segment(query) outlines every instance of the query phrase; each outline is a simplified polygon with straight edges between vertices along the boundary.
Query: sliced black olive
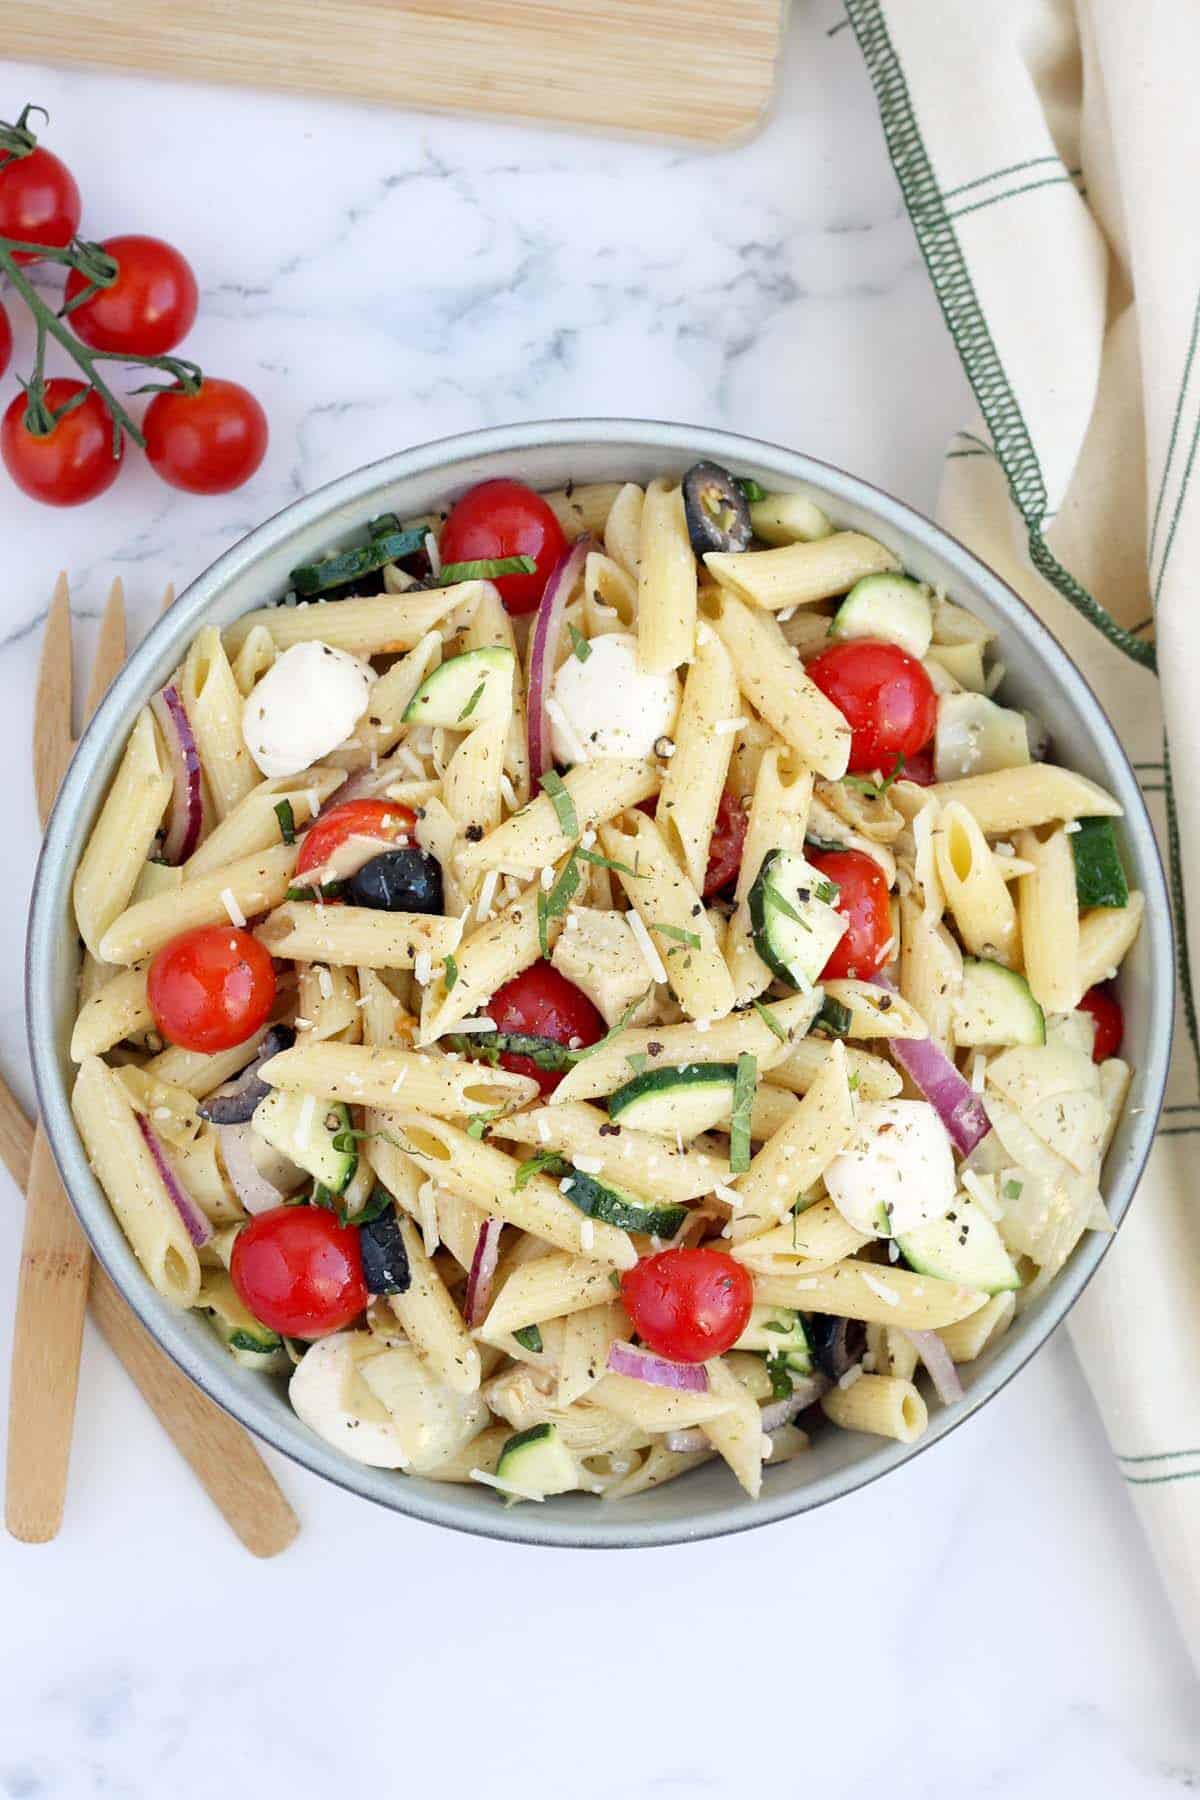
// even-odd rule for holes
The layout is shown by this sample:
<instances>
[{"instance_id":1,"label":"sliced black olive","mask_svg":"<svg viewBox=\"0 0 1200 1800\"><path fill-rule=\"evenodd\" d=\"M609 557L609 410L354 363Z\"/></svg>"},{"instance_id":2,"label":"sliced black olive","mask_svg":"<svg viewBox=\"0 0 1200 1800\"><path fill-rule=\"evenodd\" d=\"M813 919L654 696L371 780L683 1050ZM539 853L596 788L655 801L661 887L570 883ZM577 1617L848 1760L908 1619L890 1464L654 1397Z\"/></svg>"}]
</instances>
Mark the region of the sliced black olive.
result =
<instances>
[{"instance_id":1,"label":"sliced black olive","mask_svg":"<svg viewBox=\"0 0 1200 1800\"><path fill-rule=\"evenodd\" d=\"M808 1323L810 1339L817 1366L835 1383L853 1366L860 1361L866 1349L867 1337L866 1326L860 1321L843 1319L831 1315L815 1314L810 1316Z\"/></svg>"},{"instance_id":2,"label":"sliced black olive","mask_svg":"<svg viewBox=\"0 0 1200 1800\"><path fill-rule=\"evenodd\" d=\"M363 1225L359 1233L361 1256L365 1283L368 1290L376 1294L397 1294L406 1292L411 1284L411 1272L408 1257L394 1208L390 1206L376 1218Z\"/></svg>"},{"instance_id":3,"label":"sliced black olive","mask_svg":"<svg viewBox=\"0 0 1200 1800\"><path fill-rule=\"evenodd\" d=\"M698 558L708 552L737 552L745 549L753 535L748 500L727 470L710 461L703 461L694 465L684 476L682 486L687 527L692 547Z\"/></svg>"},{"instance_id":4,"label":"sliced black olive","mask_svg":"<svg viewBox=\"0 0 1200 1800\"><path fill-rule=\"evenodd\" d=\"M280 1024L271 1027L263 1038L254 1060L234 1078L223 1085L197 1107L199 1115L217 1124L242 1124L249 1120L256 1107L267 1095L269 1088L258 1076L257 1071L267 1060L294 1045L295 1034L290 1027Z\"/></svg>"},{"instance_id":5,"label":"sliced black olive","mask_svg":"<svg viewBox=\"0 0 1200 1800\"><path fill-rule=\"evenodd\" d=\"M345 898L352 904L380 910L433 914L440 914L445 910L442 871L437 860L418 848L406 847L383 852L363 865L345 882Z\"/></svg>"}]
</instances>

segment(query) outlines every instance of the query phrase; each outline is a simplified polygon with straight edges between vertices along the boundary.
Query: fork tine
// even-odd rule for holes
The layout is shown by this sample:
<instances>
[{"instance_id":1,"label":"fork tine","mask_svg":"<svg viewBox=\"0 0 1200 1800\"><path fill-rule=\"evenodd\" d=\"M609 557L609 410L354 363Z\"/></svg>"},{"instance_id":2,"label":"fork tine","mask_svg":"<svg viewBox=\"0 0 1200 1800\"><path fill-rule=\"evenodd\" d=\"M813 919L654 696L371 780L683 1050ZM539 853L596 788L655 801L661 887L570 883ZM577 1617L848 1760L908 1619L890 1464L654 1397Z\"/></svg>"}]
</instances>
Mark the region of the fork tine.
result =
<instances>
[{"instance_id":1,"label":"fork tine","mask_svg":"<svg viewBox=\"0 0 1200 1800\"><path fill-rule=\"evenodd\" d=\"M69 590L66 572L60 572L47 617L36 687L33 738L34 781L39 817L44 827L73 749L72 720L72 640Z\"/></svg>"},{"instance_id":2,"label":"fork tine","mask_svg":"<svg viewBox=\"0 0 1200 1800\"><path fill-rule=\"evenodd\" d=\"M166 586L160 608L160 615L165 615L173 605L176 597L174 582L169 582Z\"/></svg>"},{"instance_id":3,"label":"fork tine","mask_svg":"<svg viewBox=\"0 0 1200 1800\"><path fill-rule=\"evenodd\" d=\"M101 621L84 707L82 726L87 725L124 662L126 655L126 626L123 583L118 576L112 583Z\"/></svg>"}]
</instances>

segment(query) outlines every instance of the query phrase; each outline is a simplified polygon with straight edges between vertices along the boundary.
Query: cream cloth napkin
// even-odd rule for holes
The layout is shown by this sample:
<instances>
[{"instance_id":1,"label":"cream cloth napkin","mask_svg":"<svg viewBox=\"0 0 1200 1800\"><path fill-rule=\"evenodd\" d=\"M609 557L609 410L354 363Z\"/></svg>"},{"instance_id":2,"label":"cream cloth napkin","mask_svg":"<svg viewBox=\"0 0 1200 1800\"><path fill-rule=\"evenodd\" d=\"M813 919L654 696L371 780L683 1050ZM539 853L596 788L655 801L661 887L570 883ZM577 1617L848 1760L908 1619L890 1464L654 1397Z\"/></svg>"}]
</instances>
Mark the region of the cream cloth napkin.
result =
<instances>
[{"instance_id":1,"label":"cream cloth napkin","mask_svg":"<svg viewBox=\"0 0 1200 1800\"><path fill-rule=\"evenodd\" d=\"M1194 189L1200 162L1200 3L1196 0L845 0L876 91L888 148L927 265L979 409L948 449L939 517L1030 601L1081 667L1115 722L1147 796L1175 899L1181 993L1166 1109L1141 1190L1116 1244L1071 1318L1071 1333L1190 1650L1200 1665L1200 1060L1188 962L1200 968L1200 891L1184 904L1189 875L1200 877L1200 224Z\"/></svg>"}]
</instances>

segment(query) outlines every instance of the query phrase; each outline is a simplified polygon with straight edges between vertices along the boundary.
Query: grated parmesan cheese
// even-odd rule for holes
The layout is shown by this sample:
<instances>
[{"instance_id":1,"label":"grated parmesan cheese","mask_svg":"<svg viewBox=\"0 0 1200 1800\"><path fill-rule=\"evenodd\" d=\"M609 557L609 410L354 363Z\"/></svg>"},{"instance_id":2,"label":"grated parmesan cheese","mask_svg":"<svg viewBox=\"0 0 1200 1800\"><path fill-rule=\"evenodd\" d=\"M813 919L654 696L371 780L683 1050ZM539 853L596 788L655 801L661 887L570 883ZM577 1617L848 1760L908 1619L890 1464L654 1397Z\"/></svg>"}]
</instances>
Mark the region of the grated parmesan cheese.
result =
<instances>
[{"instance_id":1,"label":"grated parmesan cheese","mask_svg":"<svg viewBox=\"0 0 1200 1800\"><path fill-rule=\"evenodd\" d=\"M333 995L333 983L330 970L322 965L317 965L316 972L319 990L323 999L331 999Z\"/></svg>"},{"instance_id":2,"label":"grated parmesan cheese","mask_svg":"<svg viewBox=\"0 0 1200 1800\"><path fill-rule=\"evenodd\" d=\"M432 960L431 953L426 949L421 949L416 954L414 960L414 975L419 986L427 986L431 980L432 970Z\"/></svg>"},{"instance_id":3,"label":"grated parmesan cheese","mask_svg":"<svg viewBox=\"0 0 1200 1800\"><path fill-rule=\"evenodd\" d=\"M500 791L505 806L510 813L518 810L518 802L516 793L508 774L502 774L500 780Z\"/></svg>"},{"instance_id":4,"label":"grated parmesan cheese","mask_svg":"<svg viewBox=\"0 0 1200 1800\"><path fill-rule=\"evenodd\" d=\"M545 1496L523 1488L507 1480L491 1474L481 1468L474 1468L469 1471L470 1479L514 1497L533 1501L540 1503L544 1502Z\"/></svg>"},{"instance_id":5,"label":"grated parmesan cheese","mask_svg":"<svg viewBox=\"0 0 1200 1800\"><path fill-rule=\"evenodd\" d=\"M246 916L242 911L231 888L227 887L221 890L220 898L232 925L237 928L244 928L246 924Z\"/></svg>"},{"instance_id":6,"label":"grated parmesan cheese","mask_svg":"<svg viewBox=\"0 0 1200 1800\"><path fill-rule=\"evenodd\" d=\"M293 1137L294 1146L302 1151L307 1145L315 1113L317 1101L314 1094L306 1093L301 1104Z\"/></svg>"},{"instance_id":7,"label":"grated parmesan cheese","mask_svg":"<svg viewBox=\"0 0 1200 1800\"><path fill-rule=\"evenodd\" d=\"M495 1032L498 1028L495 1021L487 1015L479 1015L461 1021L457 1029L464 1031L473 1031L479 1033Z\"/></svg>"},{"instance_id":8,"label":"grated parmesan cheese","mask_svg":"<svg viewBox=\"0 0 1200 1800\"><path fill-rule=\"evenodd\" d=\"M651 978L657 983L665 983L667 979L666 969L645 925L639 914L635 910L631 910L625 915Z\"/></svg>"},{"instance_id":9,"label":"grated parmesan cheese","mask_svg":"<svg viewBox=\"0 0 1200 1800\"><path fill-rule=\"evenodd\" d=\"M591 1175L598 1175L604 1167L604 1158L594 1156L576 1155L573 1160L576 1168L581 1172Z\"/></svg>"},{"instance_id":10,"label":"grated parmesan cheese","mask_svg":"<svg viewBox=\"0 0 1200 1800\"><path fill-rule=\"evenodd\" d=\"M407 1071L403 1069L397 1076L391 1085L390 1090L393 1093L397 1093L405 1080Z\"/></svg>"},{"instance_id":11,"label":"grated parmesan cheese","mask_svg":"<svg viewBox=\"0 0 1200 1800\"><path fill-rule=\"evenodd\" d=\"M476 907L476 916L482 922L490 916L500 877L498 870L490 870L485 875L481 885Z\"/></svg>"},{"instance_id":12,"label":"grated parmesan cheese","mask_svg":"<svg viewBox=\"0 0 1200 1800\"><path fill-rule=\"evenodd\" d=\"M899 1305L899 1296L883 1281L867 1272L863 1272L862 1277L863 1284L878 1298L886 1304L893 1307Z\"/></svg>"},{"instance_id":13,"label":"grated parmesan cheese","mask_svg":"<svg viewBox=\"0 0 1200 1800\"><path fill-rule=\"evenodd\" d=\"M713 1192L715 1196L735 1210L741 1206L742 1198L736 1189L726 1184L717 1182L713 1186Z\"/></svg>"},{"instance_id":14,"label":"grated parmesan cheese","mask_svg":"<svg viewBox=\"0 0 1200 1800\"><path fill-rule=\"evenodd\" d=\"M585 1251L591 1251L594 1246L595 1233L593 1221L589 1218L584 1218L580 1226L580 1238L581 1248Z\"/></svg>"},{"instance_id":15,"label":"grated parmesan cheese","mask_svg":"<svg viewBox=\"0 0 1200 1800\"><path fill-rule=\"evenodd\" d=\"M718 720L712 726L713 735L718 736L732 735L747 726L749 722L745 716L735 716L735 717Z\"/></svg>"},{"instance_id":16,"label":"grated parmesan cheese","mask_svg":"<svg viewBox=\"0 0 1200 1800\"><path fill-rule=\"evenodd\" d=\"M424 540L424 547L430 566L432 575L435 579L440 576L442 566L438 541L436 537L432 531L427 531Z\"/></svg>"},{"instance_id":17,"label":"grated parmesan cheese","mask_svg":"<svg viewBox=\"0 0 1200 1800\"><path fill-rule=\"evenodd\" d=\"M839 1379L837 1385L843 1391L852 1387L865 1373L863 1363L860 1361L848 1369Z\"/></svg>"}]
</instances>

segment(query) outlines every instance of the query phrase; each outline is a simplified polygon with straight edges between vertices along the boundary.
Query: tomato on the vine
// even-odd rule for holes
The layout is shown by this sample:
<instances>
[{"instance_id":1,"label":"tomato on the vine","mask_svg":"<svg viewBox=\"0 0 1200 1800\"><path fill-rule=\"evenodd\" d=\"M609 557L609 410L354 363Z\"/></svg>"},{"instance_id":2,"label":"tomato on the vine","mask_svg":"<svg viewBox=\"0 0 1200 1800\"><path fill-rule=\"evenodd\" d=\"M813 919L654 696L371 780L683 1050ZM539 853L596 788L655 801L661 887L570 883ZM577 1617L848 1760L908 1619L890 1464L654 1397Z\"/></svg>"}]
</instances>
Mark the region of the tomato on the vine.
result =
<instances>
[{"instance_id":1,"label":"tomato on the vine","mask_svg":"<svg viewBox=\"0 0 1200 1800\"><path fill-rule=\"evenodd\" d=\"M856 850L826 852L809 851L809 862L839 889L835 909L847 920L847 927L821 972L820 980L850 977L868 981L887 960L887 948L892 936L888 883L878 863L871 856Z\"/></svg>"},{"instance_id":2,"label":"tomato on the vine","mask_svg":"<svg viewBox=\"0 0 1200 1800\"><path fill-rule=\"evenodd\" d=\"M4 307L0 303L0 378L5 372L12 354L13 344L13 339L11 323Z\"/></svg>"},{"instance_id":3,"label":"tomato on the vine","mask_svg":"<svg viewBox=\"0 0 1200 1800\"><path fill-rule=\"evenodd\" d=\"M487 1006L488 1017L494 1020L498 1032L544 1038L566 1047L581 1048L596 1042L606 1033L605 1020L587 996L548 962L540 959L495 992ZM542 1069L528 1056L503 1051L498 1058L501 1068L535 1079L543 1096L552 1092L563 1078L563 1071Z\"/></svg>"},{"instance_id":4,"label":"tomato on the vine","mask_svg":"<svg viewBox=\"0 0 1200 1800\"><path fill-rule=\"evenodd\" d=\"M210 925L187 930L157 950L147 972L147 1001L160 1033L170 1043L187 1050L210 1054L237 1046L252 1036L268 1019L277 993L274 965L267 949L248 932L231 926Z\"/></svg>"},{"instance_id":5,"label":"tomato on the vine","mask_svg":"<svg viewBox=\"0 0 1200 1800\"><path fill-rule=\"evenodd\" d=\"M707 899L718 893L738 876L747 830L748 818L742 798L726 788L721 795L709 847L708 860L702 895Z\"/></svg>"},{"instance_id":6,"label":"tomato on the vine","mask_svg":"<svg viewBox=\"0 0 1200 1800\"><path fill-rule=\"evenodd\" d=\"M175 247L153 236L126 234L104 239L99 247L118 264L116 278L110 285L98 288L78 305L71 305L91 285L83 271L73 268L68 275L64 294L70 325L78 337L93 348L142 356L164 356L182 341L194 322L198 305L198 288L191 266Z\"/></svg>"},{"instance_id":7,"label":"tomato on the vine","mask_svg":"<svg viewBox=\"0 0 1200 1800\"><path fill-rule=\"evenodd\" d=\"M495 559L523 555L531 557L537 566L533 574L514 573L498 577L495 583L508 613L518 615L536 610L548 577L566 548L566 538L548 502L522 482L498 477L474 486L453 505L438 540L441 564Z\"/></svg>"},{"instance_id":8,"label":"tomato on the vine","mask_svg":"<svg viewBox=\"0 0 1200 1800\"><path fill-rule=\"evenodd\" d=\"M363 1272L359 1231L353 1226L339 1224L331 1212L314 1205L283 1206L258 1215L236 1235L230 1261L230 1278L239 1298L260 1323L285 1336L313 1340L346 1326L365 1310L370 1298Z\"/></svg>"},{"instance_id":9,"label":"tomato on the vine","mask_svg":"<svg viewBox=\"0 0 1200 1800\"><path fill-rule=\"evenodd\" d=\"M734 1344L748 1325L753 1303L753 1281L744 1266L725 1253L702 1247L672 1249L644 1259L621 1276L621 1297L639 1338L656 1353L680 1362L700 1362L722 1354Z\"/></svg>"},{"instance_id":10,"label":"tomato on the vine","mask_svg":"<svg viewBox=\"0 0 1200 1800\"><path fill-rule=\"evenodd\" d=\"M110 488L120 471L124 448L123 439L114 450L113 424L99 396L82 382L57 377L44 382L44 400L52 414L80 395L87 396L41 435L25 425L29 402L24 391L15 395L0 421L0 455L13 481L28 496L49 505L68 506L85 503Z\"/></svg>"},{"instance_id":11,"label":"tomato on the vine","mask_svg":"<svg viewBox=\"0 0 1200 1800\"><path fill-rule=\"evenodd\" d=\"M158 393L150 403L143 422L147 456L156 473L170 485L197 494L225 493L242 485L257 471L266 453L269 435L266 416L258 400L242 385L226 379L205 377L194 394L179 386Z\"/></svg>"},{"instance_id":12,"label":"tomato on the vine","mask_svg":"<svg viewBox=\"0 0 1200 1800\"><path fill-rule=\"evenodd\" d=\"M296 866L297 877L326 867L339 849L352 837L366 837L397 845L411 843L416 824L415 813L403 804L368 798L343 803L334 807L310 827L303 838Z\"/></svg>"},{"instance_id":13,"label":"tomato on the vine","mask_svg":"<svg viewBox=\"0 0 1200 1800\"><path fill-rule=\"evenodd\" d=\"M897 758L910 758L927 745L935 730L937 701L932 684L922 664L895 644L870 640L836 643L805 665L808 676L842 714L853 731L849 765L850 771L892 773Z\"/></svg>"},{"instance_id":14,"label":"tomato on the vine","mask_svg":"<svg viewBox=\"0 0 1200 1800\"><path fill-rule=\"evenodd\" d=\"M1094 1022L1093 1061L1099 1063L1118 1054L1123 1036L1123 1011L1107 982L1092 987L1083 996L1079 1004L1081 1010L1089 1014Z\"/></svg>"},{"instance_id":15,"label":"tomato on the vine","mask_svg":"<svg viewBox=\"0 0 1200 1800\"><path fill-rule=\"evenodd\" d=\"M0 164L0 237L62 250L70 243L78 229L82 209L80 193L73 176L59 158L43 148L37 146L26 155L14 155ZM35 251L12 252L15 263L27 264L39 260Z\"/></svg>"}]
</instances>

